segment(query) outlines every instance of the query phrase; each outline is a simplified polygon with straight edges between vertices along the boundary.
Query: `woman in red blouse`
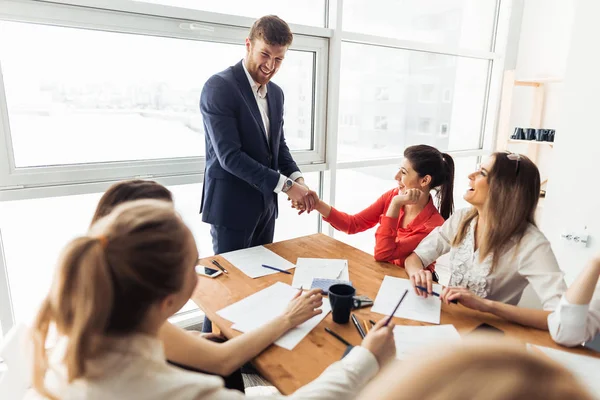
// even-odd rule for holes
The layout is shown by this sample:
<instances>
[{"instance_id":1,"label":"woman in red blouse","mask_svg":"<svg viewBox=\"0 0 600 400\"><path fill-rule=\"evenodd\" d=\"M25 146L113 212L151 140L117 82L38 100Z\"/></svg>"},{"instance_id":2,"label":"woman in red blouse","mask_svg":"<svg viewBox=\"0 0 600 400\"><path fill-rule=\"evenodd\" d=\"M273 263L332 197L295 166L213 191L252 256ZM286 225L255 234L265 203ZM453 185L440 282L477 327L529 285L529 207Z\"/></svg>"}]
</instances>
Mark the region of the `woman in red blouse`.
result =
<instances>
[{"instance_id":1,"label":"woman in red blouse","mask_svg":"<svg viewBox=\"0 0 600 400\"><path fill-rule=\"evenodd\" d=\"M424 238L436 227L441 226L453 211L454 162L450 156L428 145L416 145L405 149L402 165L395 178L399 186L385 193L372 205L355 215L350 215L340 211L322 201L318 203L315 209L335 228L348 234L360 233L380 223L376 233L376 241L374 256L377 261L387 261L404 268L404 261ZM431 190L437 190L439 212L436 208L430 195ZM427 267L434 273L434 264Z\"/></svg>"}]
</instances>

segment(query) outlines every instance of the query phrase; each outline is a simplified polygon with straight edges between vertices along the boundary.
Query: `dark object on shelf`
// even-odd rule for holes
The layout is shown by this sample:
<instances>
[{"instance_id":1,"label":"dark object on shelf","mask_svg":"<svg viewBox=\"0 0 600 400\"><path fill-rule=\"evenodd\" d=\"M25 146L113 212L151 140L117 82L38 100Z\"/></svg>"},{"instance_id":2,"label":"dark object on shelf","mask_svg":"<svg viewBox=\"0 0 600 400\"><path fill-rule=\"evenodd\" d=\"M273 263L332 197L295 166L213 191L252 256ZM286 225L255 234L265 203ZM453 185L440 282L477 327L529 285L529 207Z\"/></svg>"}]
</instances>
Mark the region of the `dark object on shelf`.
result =
<instances>
[{"instance_id":1,"label":"dark object on shelf","mask_svg":"<svg viewBox=\"0 0 600 400\"><path fill-rule=\"evenodd\" d=\"M554 142L555 136L555 130L553 129L549 129L547 130L548 132L547 139L546 141L550 142Z\"/></svg>"},{"instance_id":2,"label":"dark object on shelf","mask_svg":"<svg viewBox=\"0 0 600 400\"><path fill-rule=\"evenodd\" d=\"M516 140L525 140L525 134L523 128L517 127L516 127L512 136L511 135L511 139Z\"/></svg>"},{"instance_id":3,"label":"dark object on shelf","mask_svg":"<svg viewBox=\"0 0 600 400\"><path fill-rule=\"evenodd\" d=\"M536 129L535 132L535 140L540 142L544 141L548 141L548 129Z\"/></svg>"},{"instance_id":4,"label":"dark object on shelf","mask_svg":"<svg viewBox=\"0 0 600 400\"><path fill-rule=\"evenodd\" d=\"M542 189L540 191L539 197L544 198L546 197L546 190Z\"/></svg>"},{"instance_id":5,"label":"dark object on shelf","mask_svg":"<svg viewBox=\"0 0 600 400\"><path fill-rule=\"evenodd\" d=\"M525 130L525 140L529 140L530 141L535 140L536 136L536 129L532 128L528 128L526 129Z\"/></svg>"}]
</instances>

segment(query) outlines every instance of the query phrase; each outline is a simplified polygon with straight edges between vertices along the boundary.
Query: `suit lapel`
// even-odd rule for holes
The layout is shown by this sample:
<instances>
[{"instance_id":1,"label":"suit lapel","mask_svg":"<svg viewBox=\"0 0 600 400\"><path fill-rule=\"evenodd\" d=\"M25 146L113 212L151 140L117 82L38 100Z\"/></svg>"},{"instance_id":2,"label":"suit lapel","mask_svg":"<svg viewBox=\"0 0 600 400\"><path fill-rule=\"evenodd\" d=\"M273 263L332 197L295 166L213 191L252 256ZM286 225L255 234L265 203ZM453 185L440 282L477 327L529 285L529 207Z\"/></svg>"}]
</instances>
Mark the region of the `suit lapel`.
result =
<instances>
[{"instance_id":1,"label":"suit lapel","mask_svg":"<svg viewBox=\"0 0 600 400\"><path fill-rule=\"evenodd\" d=\"M261 135L265 144L268 146L266 139L266 134L265 129L260 112L258 108L258 105L253 93L249 82L242 65L242 61L241 61L233 67L234 74L236 78L240 91L245 102L252 114L255 121L259 127L261 131ZM270 114L270 107L269 112Z\"/></svg>"}]
</instances>

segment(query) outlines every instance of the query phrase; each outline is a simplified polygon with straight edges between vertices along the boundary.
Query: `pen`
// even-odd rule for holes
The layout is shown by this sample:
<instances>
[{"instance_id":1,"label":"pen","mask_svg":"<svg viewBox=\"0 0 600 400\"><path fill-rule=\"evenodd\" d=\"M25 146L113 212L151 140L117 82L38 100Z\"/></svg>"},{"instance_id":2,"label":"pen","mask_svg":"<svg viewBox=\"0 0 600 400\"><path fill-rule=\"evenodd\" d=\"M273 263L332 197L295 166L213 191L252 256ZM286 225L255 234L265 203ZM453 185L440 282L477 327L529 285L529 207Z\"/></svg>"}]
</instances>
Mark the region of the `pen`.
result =
<instances>
[{"instance_id":1,"label":"pen","mask_svg":"<svg viewBox=\"0 0 600 400\"><path fill-rule=\"evenodd\" d=\"M416 286L419 290L427 292L427 288L420 286ZM433 290L431 294L434 296L439 297L440 297L440 294L434 291ZM456 304L459 302L456 300L452 300L451 303Z\"/></svg>"},{"instance_id":2,"label":"pen","mask_svg":"<svg viewBox=\"0 0 600 400\"><path fill-rule=\"evenodd\" d=\"M219 261L213 260L212 259L211 263L218 267L223 273L228 274L228 271L217 262Z\"/></svg>"},{"instance_id":3,"label":"pen","mask_svg":"<svg viewBox=\"0 0 600 400\"><path fill-rule=\"evenodd\" d=\"M262 268L263 267L270 269L287 274L292 274L288 271L284 270L274 267L267 265L262 264Z\"/></svg>"},{"instance_id":4,"label":"pen","mask_svg":"<svg viewBox=\"0 0 600 400\"><path fill-rule=\"evenodd\" d=\"M363 329L358 320L354 314L352 314L351 317L352 321L359 333L362 339L363 338L366 336L366 335Z\"/></svg>"},{"instance_id":5,"label":"pen","mask_svg":"<svg viewBox=\"0 0 600 400\"><path fill-rule=\"evenodd\" d=\"M400 304L401 304L408 292L406 289L403 295L400 299L393 311L388 318L385 323L384 326L387 326L391 320L398 308Z\"/></svg>"},{"instance_id":6,"label":"pen","mask_svg":"<svg viewBox=\"0 0 600 400\"><path fill-rule=\"evenodd\" d=\"M351 344L339 335L334 332L330 329L326 327L325 326L325 330L330 334L336 338L347 346L352 346Z\"/></svg>"},{"instance_id":7,"label":"pen","mask_svg":"<svg viewBox=\"0 0 600 400\"><path fill-rule=\"evenodd\" d=\"M370 331L369 326L367 322L368 321L363 320L363 322L367 335Z\"/></svg>"},{"instance_id":8,"label":"pen","mask_svg":"<svg viewBox=\"0 0 600 400\"><path fill-rule=\"evenodd\" d=\"M372 320L369 320L369 321L372 325L373 326L377 325L376 324L376 322Z\"/></svg>"}]
</instances>

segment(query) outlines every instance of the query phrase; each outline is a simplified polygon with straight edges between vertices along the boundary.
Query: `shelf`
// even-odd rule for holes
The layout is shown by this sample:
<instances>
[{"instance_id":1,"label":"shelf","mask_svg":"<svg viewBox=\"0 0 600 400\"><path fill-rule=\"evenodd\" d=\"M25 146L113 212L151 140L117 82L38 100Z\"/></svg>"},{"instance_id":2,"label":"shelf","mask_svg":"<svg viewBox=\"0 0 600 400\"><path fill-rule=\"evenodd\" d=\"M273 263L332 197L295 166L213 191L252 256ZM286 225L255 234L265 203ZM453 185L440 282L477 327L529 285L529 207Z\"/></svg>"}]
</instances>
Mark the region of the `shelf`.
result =
<instances>
[{"instance_id":1,"label":"shelf","mask_svg":"<svg viewBox=\"0 0 600 400\"><path fill-rule=\"evenodd\" d=\"M563 78L557 77L541 77L539 78L529 78L515 79L515 84L522 83L526 84L527 83L538 83L536 84L552 83L561 82Z\"/></svg>"},{"instance_id":2,"label":"shelf","mask_svg":"<svg viewBox=\"0 0 600 400\"><path fill-rule=\"evenodd\" d=\"M549 147L553 147L554 143L554 142L541 141L529 140L522 140L510 139L509 138L508 143L523 144L544 145L548 145Z\"/></svg>"}]
</instances>

